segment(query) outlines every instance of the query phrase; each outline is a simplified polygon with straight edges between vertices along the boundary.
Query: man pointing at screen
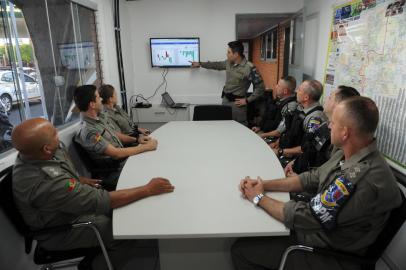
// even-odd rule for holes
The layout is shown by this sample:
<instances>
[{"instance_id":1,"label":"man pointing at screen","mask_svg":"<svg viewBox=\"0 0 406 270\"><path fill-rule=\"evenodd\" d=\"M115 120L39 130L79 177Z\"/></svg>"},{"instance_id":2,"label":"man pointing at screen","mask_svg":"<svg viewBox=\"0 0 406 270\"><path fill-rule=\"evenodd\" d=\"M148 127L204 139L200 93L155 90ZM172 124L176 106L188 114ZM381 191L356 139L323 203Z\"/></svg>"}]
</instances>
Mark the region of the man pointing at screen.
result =
<instances>
[{"instance_id":1,"label":"man pointing at screen","mask_svg":"<svg viewBox=\"0 0 406 270\"><path fill-rule=\"evenodd\" d=\"M192 69L202 67L207 69L222 70L226 70L226 80L222 94L222 104L230 106L232 109L233 119L247 126L247 103L251 103L263 95L264 91L264 84L261 76L254 65L246 59L243 52L244 50L242 43L239 41L233 41L228 43L227 60L215 62L191 62ZM255 91L251 96L247 97L247 92L252 82Z\"/></svg>"}]
</instances>

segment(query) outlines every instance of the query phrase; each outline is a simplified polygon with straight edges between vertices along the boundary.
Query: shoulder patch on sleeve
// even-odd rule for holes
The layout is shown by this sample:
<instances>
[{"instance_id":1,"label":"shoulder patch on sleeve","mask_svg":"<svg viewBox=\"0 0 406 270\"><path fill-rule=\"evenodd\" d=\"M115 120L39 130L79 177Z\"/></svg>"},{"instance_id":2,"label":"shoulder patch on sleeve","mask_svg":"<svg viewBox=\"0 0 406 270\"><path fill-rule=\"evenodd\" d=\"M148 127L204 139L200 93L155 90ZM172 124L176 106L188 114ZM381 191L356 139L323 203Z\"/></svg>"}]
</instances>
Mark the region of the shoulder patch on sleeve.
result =
<instances>
[{"instance_id":1,"label":"shoulder patch on sleeve","mask_svg":"<svg viewBox=\"0 0 406 270\"><path fill-rule=\"evenodd\" d=\"M102 135L100 133L96 132L90 132L88 133L87 134L85 140L90 143L94 143L93 144L97 143L103 139Z\"/></svg>"},{"instance_id":2,"label":"shoulder patch on sleeve","mask_svg":"<svg viewBox=\"0 0 406 270\"><path fill-rule=\"evenodd\" d=\"M76 179L72 178L70 179L68 179L65 185L66 189L68 192L77 191L78 187L78 184Z\"/></svg>"},{"instance_id":3,"label":"shoulder patch on sleeve","mask_svg":"<svg viewBox=\"0 0 406 270\"><path fill-rule=\"evenodd\" d=\"M96 143L100 141L102 138L102 136L98 133L97 133L94 138L94 142Z\"/></svg>"},{"instance_id":4,"label":"shoulder patch on sleeve","mask_svg":"<svg viewBox=\"0 0 406 270\"><path fill-rule=\"evenodd\" d=\"M325 229L330 230L335 228L337 222L337 218L339 213L344 205L348 200L353 192L355 187L352 182L348 180L343 176L339 176L323 191L314 196L309 203L311 212L314 216Z\"/></svg>"},{"instance_id":5,"label":"shoulder patch on sleeve","mask_svg":"<svg viewBox=\"0 0 406 270\"><path fill-rule=\"evenodd\" d=\"M250 72L248 78L251 82L255 85L262 83L262 81L263 81L261 76L257 70L255 66L253 66L250 70Z\"/></svg>"},{"instance_id":6,"label":"shoulder patch on sleeve","mask_svg":"<svg viewBox=\"0 0 406 270\"><path fill-rule=\"evenodd\" d=\"M322 123L322 120L318 117L311 117L308 122L307 127L307 129L306 127L308 133L315 133L320 127Z\"/></svg>"}]
</instances>

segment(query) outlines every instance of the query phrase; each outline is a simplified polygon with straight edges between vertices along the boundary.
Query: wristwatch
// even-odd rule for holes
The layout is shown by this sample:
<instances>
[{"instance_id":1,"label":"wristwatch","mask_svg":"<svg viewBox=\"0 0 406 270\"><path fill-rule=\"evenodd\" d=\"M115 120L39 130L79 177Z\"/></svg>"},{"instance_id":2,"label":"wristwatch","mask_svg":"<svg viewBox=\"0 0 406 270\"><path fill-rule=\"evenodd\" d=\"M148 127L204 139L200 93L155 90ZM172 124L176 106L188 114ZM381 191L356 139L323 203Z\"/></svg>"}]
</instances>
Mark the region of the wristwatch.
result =
<instances>
[{"instance_id":1,"label":"wristwatch","mask_svg":"<svg viewBox=\"0 0 406 270\"><path fill-rule=\"evenodd\" d=\"M278 150L278 154L279 156L283 156L284 150L285 149L279 148Z\"/></svg>"},{"instance_id":2,"label":"wristwatch","mask_svg":"<svg viewBox=\"0 0 406 270\"><path fill-rule=\"evenodd\" d=\"M260 201L264 196L265 195L261 193L257 195L253 198L253 202L257 207Z\"/></svg>"}]
</instances>

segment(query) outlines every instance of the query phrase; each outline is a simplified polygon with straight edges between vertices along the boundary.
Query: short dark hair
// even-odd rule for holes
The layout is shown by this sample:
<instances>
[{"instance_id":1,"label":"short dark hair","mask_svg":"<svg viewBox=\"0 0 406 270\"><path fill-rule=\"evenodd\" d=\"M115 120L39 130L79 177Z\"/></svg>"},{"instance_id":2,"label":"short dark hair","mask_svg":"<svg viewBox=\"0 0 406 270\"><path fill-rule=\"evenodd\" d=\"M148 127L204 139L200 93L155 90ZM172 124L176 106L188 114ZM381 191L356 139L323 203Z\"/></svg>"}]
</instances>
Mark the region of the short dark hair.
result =
<instances>
[{"instance_id":1,"label":"short dark hair","mask_svg":"<svg viewBox=\"0 0 406 270\"><path fill-rule=\"evenodd\" d=\"M90 102L95 102L96 100L96 90L97 90L96 86L92 85L84 85L76 88L74 92L74 100L76 105L79 109L82 113L83 112L87 111L89 106Z\"/></svg>"},{"instance_id":2,"label":"short dark hair","mask_svg":"<svg viewBox=\"0 0 406 270\"><path fill-rule=\"evenodd\" d=\"M286 76L281 79L286 83L288 89L292 94L295 90L297 85L296 79L292 76Z\"/></svg>"},{"instance_id":3,"label":"short dark hair","mask_svg":"<svg viewBox=\"0 0 406 270\"><path fill-rule=\"evenodd\" d=\"M378 125L379 119L379 111L375 103L372 99L366 97L358 96L349 98L341 103L345 106L345 113L348 117L345 118L352 119L358 131L362 134L373 135Z\"/></svg>"},{"instance_id":4,"label":"short dark hair","mask_svg":"<svg viewBox=\"0 0 406 270\"><path fill-rule=\"evenodd\" d=\"M103 84L103 85L99 87L99 94L102 99L102 103L105 104L109 103L108 102L108 99L112 97L114 94L115 90L113 86L108 84Z\"/></svg>"},{"instance_id":5,"label":"short dark hair","mask_svg":"<svg viewBox=\"0 0 406 270\"><path fill-rule=\"evenodd\" d=\"M306 93L308 94L313 101L319 101L321 96L323 93L323 86L319 81L315 80L307 80L303 81L308 83L308 87L305 88Z\"/></svg>"},{"instance_id":6,"label":"short dark hair","mask_svg":"<svg viewBox=\"0 0 406 270\"><path fill-rule=\"evenodd\" d=\"M335 97L335 101L338 103L347 99L351 97L358 96L360 96L360 93L354 88L349 86L341 85L337 87L338 92L337 90Z\"/></svg>"},{"instance_id":7,"label":"short dark hair","mask_svg":"<svg viewBox=\"0 0 406 270\"><path fill-rule=\"evenodd\" d=\"M242 57L244 57L244 47L242 43L243 42L237 41L232 41L228 43L229 48L230 48L233 53L237 53Z\"/></svg>"}]
</instances>

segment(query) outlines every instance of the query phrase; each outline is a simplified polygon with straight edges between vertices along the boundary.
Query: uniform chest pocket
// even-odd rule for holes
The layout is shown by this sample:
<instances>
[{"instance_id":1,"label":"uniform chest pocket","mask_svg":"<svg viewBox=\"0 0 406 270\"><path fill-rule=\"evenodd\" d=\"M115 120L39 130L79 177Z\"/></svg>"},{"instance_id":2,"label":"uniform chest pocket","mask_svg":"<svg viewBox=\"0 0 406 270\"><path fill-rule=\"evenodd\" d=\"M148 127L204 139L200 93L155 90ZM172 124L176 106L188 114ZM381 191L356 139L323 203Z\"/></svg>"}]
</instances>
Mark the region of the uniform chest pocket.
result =
<instances>
[{"instance_id":1,"label":"uniform chest pocket","mask_svg":"<svg viewBox=\"0 0 406 270\"><path fill-rule=\"evenodd\" d=\"M235 84L239 84L245 80L245 76L244 73L240 72L231 72L231 82Z\"/></svg>"}]
</instances>

